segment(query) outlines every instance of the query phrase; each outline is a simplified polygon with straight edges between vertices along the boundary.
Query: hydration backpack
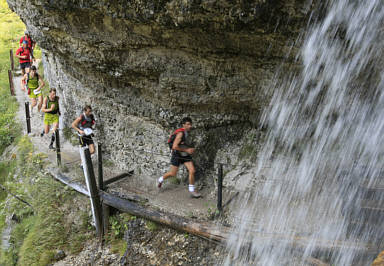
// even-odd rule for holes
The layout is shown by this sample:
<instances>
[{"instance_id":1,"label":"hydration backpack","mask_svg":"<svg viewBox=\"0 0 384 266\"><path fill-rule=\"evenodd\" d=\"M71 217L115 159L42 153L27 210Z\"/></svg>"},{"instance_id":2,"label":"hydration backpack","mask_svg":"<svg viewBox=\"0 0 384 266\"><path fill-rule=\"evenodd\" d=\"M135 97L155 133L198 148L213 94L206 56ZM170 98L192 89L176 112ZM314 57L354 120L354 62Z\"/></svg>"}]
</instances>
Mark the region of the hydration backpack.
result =
<instances>
[{"instance_id":1,"label":"hydration backpack","mask_svg":"<svg viewBox=\"0 0 384 266\"><path fill-rule=\"evenodd\" d=\"M180 132L183 132L182 140L181 143L184 143L185 141L185 133L184 135L185 129L183 128L178 128L180 129L176 129L170 136L167 143L168 143L169 148L172 150L173 144L177 134Z\"/></svg>"},{"instance_id":2,"label":"hydration backpack","mask_svg":"<svg viewBox=\"0 0 384 266\"><path fill-rule=\"evenodd\" d=\"M81 120L79 124L80 128L81 129L88 128L92 128L92 127L95 123L94 115L92 113L88 119L86 118L84 114L81 114Z\"/></svg>"}]
</instances>

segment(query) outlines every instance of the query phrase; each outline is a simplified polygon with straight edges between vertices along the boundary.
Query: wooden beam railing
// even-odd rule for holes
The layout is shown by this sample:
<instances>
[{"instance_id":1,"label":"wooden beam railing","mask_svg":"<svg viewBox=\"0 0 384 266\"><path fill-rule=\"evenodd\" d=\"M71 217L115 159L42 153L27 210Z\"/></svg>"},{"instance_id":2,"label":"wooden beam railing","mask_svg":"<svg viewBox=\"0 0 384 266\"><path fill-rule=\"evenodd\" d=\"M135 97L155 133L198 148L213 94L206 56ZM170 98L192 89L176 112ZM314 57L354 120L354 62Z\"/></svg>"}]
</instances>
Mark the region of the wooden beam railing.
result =
<instances>
[{"instance_id":1,"label":"wooden beam railing","mask_svg":"<svg viewBox=\"0 0 384 266\"><path fill-rule=\"evenodd\" d=\"M103 182L103 186L104 188L108 185L121 179L128 176L132 176L134 174L134 170L129 171L131 172L124 173L109 179Z\"/></svg>"}]
</instances>

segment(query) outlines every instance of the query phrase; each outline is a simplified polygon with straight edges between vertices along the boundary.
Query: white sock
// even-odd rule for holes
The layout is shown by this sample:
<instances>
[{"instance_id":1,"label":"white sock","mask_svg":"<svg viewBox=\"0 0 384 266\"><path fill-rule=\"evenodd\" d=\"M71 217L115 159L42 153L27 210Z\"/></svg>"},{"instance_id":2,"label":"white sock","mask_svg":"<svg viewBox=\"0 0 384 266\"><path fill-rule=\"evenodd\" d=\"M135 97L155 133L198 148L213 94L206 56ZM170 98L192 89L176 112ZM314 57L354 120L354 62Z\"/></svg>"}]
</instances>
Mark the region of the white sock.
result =
<instances>
[{"instance_id":1,"label":"white sock","mask_svg":"<svg viewBox=\"0 0 384 266\"><path fill-rule=\"evenodd\" d=\"M159 183L162 183L164 180L162 175L158 180Z\"/></svg>"},{"instance_id":2,"label":"white sock","mask_svg":"<svg viewBox=\"0 0 384 266\"><path fill-rule=\"evenodd\" d=\"M194 192L194 185L189 185L189 192Z\"/></svg>"}]
</instances>

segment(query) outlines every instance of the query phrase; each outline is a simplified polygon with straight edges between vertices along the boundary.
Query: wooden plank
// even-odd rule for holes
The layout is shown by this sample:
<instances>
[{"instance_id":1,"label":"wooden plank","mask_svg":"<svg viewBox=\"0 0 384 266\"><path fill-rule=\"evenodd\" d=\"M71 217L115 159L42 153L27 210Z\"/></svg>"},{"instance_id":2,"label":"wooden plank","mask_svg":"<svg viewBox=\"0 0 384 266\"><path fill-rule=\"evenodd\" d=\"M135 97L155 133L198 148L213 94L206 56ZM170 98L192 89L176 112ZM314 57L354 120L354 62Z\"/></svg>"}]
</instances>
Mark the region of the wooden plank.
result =
<instances>
[{"instance_id":1,"label":"wooden plank","mask_svg":"<svg viewBox=\"0 0 384 266\"><path fill-rule=\"evenodd\" d=\"M134 170L129 171L128 173L124 173L117 176L109 179L105 181L104 181L103 185L104 183L104 188L108 185L121 179L127 176L132 176L134 172Z\"/></svg>"},{"instance_id":2,"label":"wooden plank","mask_svg":"<svg viewBox=\"0 0 384 266\"><path fill-rule=\"evenodd\" d=\"M178 230L190 233L203 238L223 243L228 239L233 229L229 227L220 226L207 222L201 222L193 221L187 218L142 206L100 190L100 196L104 203L122 211L165 225ZM343 241L321 240L298 236L294 237L276 233L267 233L253 232L251 229L248 235L249 242L260 241L274 245L278 245L282 243L286 243L294 249L304 252L310 244L314 246L314 251L318 254L327 254L347 249L362 254L377 254L378 247L361 242Z\"/></svg>"},{"instance_id":3,"label":"wooden plank","mask_svg":"<svg viewBox=\"0 0 384 266\"><path fill-rule=\"evenodd\" d=\"M84 195L89 197L90 195L86 187L82 184L77 182L71 181L71 179L55 169L49 168L48 170L51 175L56 179L61 182L67 185L78 192Z\"/></svg>"},{"instance_id":4,"label":"wooden plank","mask_svg":"<svg viewBox=\"0 0 384 266\"><path fill-rule=\"evenodd\" d=\"M128 200L123 199L112 195L104 191L100 191L100 196L104 203L122 211L162 224L166 225L172 228L186 232L202 237L206 239L212 240L220 242L224 242L229 236L229 230L224 228L219 229L216 225L204 222L195 222L183 217L168 213L156 210L136 204Z\"/></svg>"},{"instance_id":5,"label":"wooden plank","mask_svg":"<svg viewBox=\"0 0 384 266\"><path fill-rule=\"evenodd\" d=\"M100 197L103 203L115 208L123 212L127 212L133 215L147 219L168 226L177 230L184 231L203 238L221 243L223 243L227 240L233 229L229 227L219 226L212 223L193 221L184 217L168 213L135 203L127 199L124 199L104 191L99 191ZM342 241L318 240L300 236L290 237L283 234L254 232L250 231L249 237L253 237L249 241L259 240L266 243L270 242L271 245L286 242L294 249L304 251L309 244L315 245L314 251L318 254L322 253L327 254L344 250L352 250L361 254L377 254L379 247L375 245L371 245L361 242ZM80 190L81 186L85 190L84 185L68 181L68 178L60 173L56 173L52 170L49 170L55 178L83 194ZM134 194L128 196L124 195L124 197L137 200Z\"/></svg>"},{"instance_id":6,"label":"wooden plank","mask_svg":"<svg viewBox=\"0 0 384 266\"><path fill-rule=\"evenodd\" d=\"M85 185L81 183L73 181L70 180L72 179L66 176L58 170L50 168L48 168L48 172L56 179L61 182L67 185L78 192L84 195L89 197L90 195ZM124 195L124 199L126 199L130 201L143 203L148 201L148 199L142 197L132 193L126 193L125 191ZM114 196L117 197L119 196Z\"/></svg>"},{"instance_id":7,"label":"wooden plank","mask_svg":"<svg viewBox=\"0 0 384 266\"><path fill-rule=\"evenodd\" d=\"M5 192L13 197L18 200L31 207L32 209L33 210L34 210L32 205L26 201L22 199L16 195L11 192L2 185L0 183L0 188L5 191Z\"/></svg>"},{"instance_id":8,"label":"wooden plank","mask_svg":"<svg viewBox=\"0 0 384 266\"><path fill-rule=\"evenodd\" d=\"M142 204L148 202L148 199L137 195L132 193L128 193L125 191L124 190L124 194L120 196L114 195L115 196L124 199L126 199L133 202L137 202ZM107 192L112 195L114 194L109 192Z\"/></svg>"}]
</instances>

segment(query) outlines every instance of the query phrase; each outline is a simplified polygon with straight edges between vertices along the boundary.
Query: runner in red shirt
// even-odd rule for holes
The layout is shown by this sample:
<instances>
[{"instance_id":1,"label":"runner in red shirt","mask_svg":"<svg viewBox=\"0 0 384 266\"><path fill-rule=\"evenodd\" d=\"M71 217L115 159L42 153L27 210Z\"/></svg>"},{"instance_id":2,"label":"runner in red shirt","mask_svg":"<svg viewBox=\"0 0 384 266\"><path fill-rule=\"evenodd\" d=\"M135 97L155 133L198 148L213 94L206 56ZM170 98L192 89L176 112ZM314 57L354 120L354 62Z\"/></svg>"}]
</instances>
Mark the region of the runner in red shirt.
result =
<instances>
[{"instance_id":1,"label":"runner in red shirt","mask_svg":"<svg viewBox=\"0 0 384 266\"><path fill-rule=\"evenodd\" d=\"M30 49L27 48L28 43L27 41L23 41L22 47L18 48L15 55L18 59L19 57L20 67L22 71L22 75L25 75L25 73L29 73L29 71L31 63L31 56Z\"/></svg>"},{"instance_id":2,"label":"runner in red shirt","mask_svg":"<svg viewBox=\"0 0 384 266\"><path fill-rule=\"evenodd\" d=\"M22 47L22 45L23 41L27 41L28 42L27 47L28 48L30 49L31 54L33 61L34 59L33 53L36 43L31 37L29 34L30 33L26 30L24 33L26 34L22 37L21 38L19 42L19 46Z\"/></svg>"}]
</instances>

